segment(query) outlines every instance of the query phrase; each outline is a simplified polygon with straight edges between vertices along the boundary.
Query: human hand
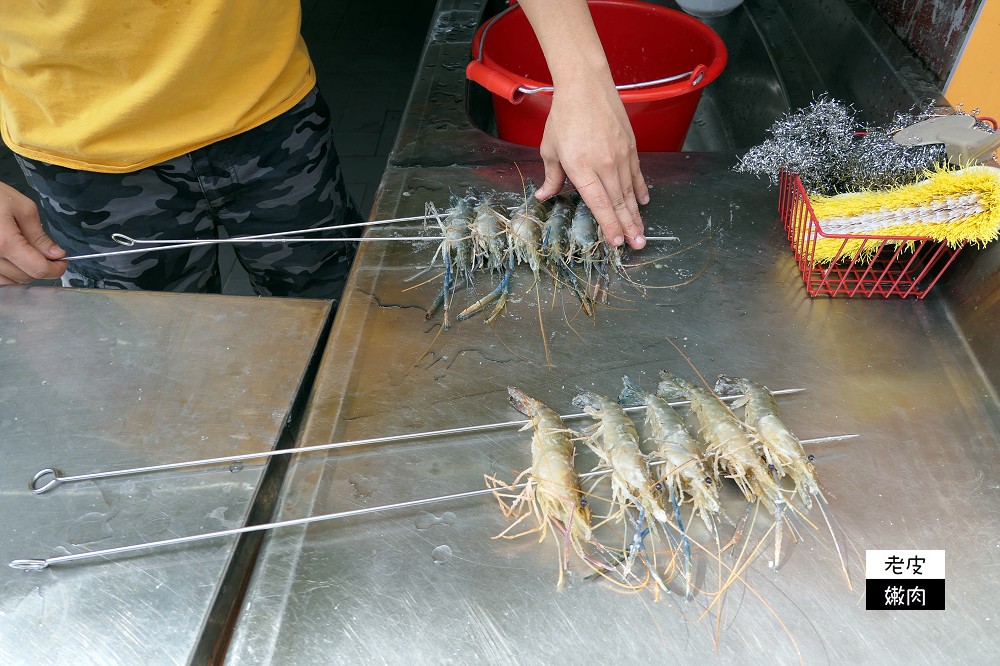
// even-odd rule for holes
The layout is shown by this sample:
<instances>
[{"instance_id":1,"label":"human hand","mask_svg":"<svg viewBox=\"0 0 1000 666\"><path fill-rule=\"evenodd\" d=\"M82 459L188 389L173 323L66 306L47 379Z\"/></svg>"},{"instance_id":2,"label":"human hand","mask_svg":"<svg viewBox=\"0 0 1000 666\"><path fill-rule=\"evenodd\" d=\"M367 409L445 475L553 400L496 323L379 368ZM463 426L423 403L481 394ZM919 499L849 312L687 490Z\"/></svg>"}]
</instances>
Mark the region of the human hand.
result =
<instances>
[{"instance_id":1,"label":"human hand","mask_svg":"<svg viewBox=\"0 0 1000 666\"><path fill-rule=\"evenodd\" d=\"M36 279L54 279L66 272L67 264L58 260L65 256L65 251L58 247L43 231L36 205L32 200L4 183L0 183L0 285L25 284Z\"/></svg>"},{"instance_id":2,"label":"human hand","mask_svg":"<svg viewBox=\"0 0 1000 666\"><path fill-rule=\"evenodd\" d=\"M637 205L648 203L649 195L639 167L634 135L593 22L586 0L521 0L521 6L537 37L546 59L555 90L540 149L545 168L545 181L534 195L541 200L560 192L567 175L595 216L607 241L616 247L626 242L635 249L644 247L643 225Z\"/></svg>"},{"instance_id":3,"label":"human hand","mask_svg":"<svg viewBox=\"0 0 1000 666\"><path fill-rule=\"evenodd\" d=\"M567 176L593 213L609 243L617 247L626 241L633 249L645 247L644 227L637 205L649 202L648 189L641 173L632 129L619 95L611 82L582 81L577 88L557 87L546 124L540 149L545 168L545 181L535 194L537 198L544 199L559 193Z\"/></svg>"}]
</instances>

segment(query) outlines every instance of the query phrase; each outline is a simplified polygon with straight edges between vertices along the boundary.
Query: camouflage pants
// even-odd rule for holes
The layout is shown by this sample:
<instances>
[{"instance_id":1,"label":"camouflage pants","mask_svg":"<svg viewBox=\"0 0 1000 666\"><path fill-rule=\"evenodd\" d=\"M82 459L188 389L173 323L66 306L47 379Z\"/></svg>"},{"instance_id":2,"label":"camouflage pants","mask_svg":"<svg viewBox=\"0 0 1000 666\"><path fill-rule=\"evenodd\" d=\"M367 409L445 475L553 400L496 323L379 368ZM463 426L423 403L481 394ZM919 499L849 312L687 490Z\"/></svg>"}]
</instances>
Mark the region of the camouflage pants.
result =
<instances>
[{"instance_id":1,"label":"camouflage pants","mask_svg":"<svg viewBox=\"0 0 1000 666\"><path fill-rule=\"evenodd\" d=\"M361 221L361 217L346 192L332 138L329 108L315 89L294 108L259 127L138 172L111 174L74 170L17 156L27 181L39 194L40 212L54 240L71 256L126 249L112 240L112 234L121 233L136 239L215 239L221 227L229 236L246 236ZM353 243L246 243L233 246L258 295L338 299L354 256ZM217 245L199 247L69 262L69 269L62 279L63 286L219 293L221 286ZM353 236L352 230L309 234L310 238Z\"/></svg>"}]
</instances>

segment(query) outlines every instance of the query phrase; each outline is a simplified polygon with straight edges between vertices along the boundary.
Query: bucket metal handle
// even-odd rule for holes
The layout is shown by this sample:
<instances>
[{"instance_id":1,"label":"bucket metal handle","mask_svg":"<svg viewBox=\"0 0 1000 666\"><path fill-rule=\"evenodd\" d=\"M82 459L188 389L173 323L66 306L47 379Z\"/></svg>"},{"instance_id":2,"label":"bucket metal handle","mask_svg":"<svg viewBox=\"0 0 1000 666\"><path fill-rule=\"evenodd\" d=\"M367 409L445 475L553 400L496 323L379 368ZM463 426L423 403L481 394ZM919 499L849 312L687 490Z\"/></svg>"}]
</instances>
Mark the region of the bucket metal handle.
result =
<instances>
[{"instance_id":1,"label":"bucket metal handle","mask_svg":"<svg viewBox=\"0 0 1000 666\"><path fill-rule=\"evenodd\" d=\"M650 81L630 84L616 85L617 91L638 89L678 81L690 77L690 86L696 86L702 80L707 69L706 65L699 65L693 70L685 73ZM516 89L517 91L524 94L533 94L541 92L554 92L554 86L543 86L531 88L523 86Z\"/></svg>"},{"instance_id":2,"label":"bucket metal handle","mask_svg":"<svg viewBox=\"0 0 1000 666\"><path fill-rule=\"evenodd\" d=\"M497 20L517 7L516 2L490 19L483 30L476 59L466 67L466 77L481 85L491 92L504 98L514 104L520 103L526 95L545 92L554 93L554 86L542 86L536 87L518 86L516 82L502 73L481 63L486 39L490 29ZM689 78L691 87L696 86L702 81L707 70L707 66L700 64L692 70L684 73L650 81L630 84L616 85L618 91L639 89L678 81Z\"/></svg>"}]
</instances>

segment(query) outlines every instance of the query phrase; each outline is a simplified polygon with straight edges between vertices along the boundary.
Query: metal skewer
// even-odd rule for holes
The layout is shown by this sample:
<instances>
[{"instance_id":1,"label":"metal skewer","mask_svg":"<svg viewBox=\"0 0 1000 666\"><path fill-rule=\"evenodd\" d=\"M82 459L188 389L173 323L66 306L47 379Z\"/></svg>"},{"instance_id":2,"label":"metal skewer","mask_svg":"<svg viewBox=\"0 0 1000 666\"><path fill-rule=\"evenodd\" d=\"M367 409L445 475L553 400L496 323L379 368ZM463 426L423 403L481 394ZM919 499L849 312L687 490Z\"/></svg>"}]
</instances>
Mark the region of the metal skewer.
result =
<instances>
[{"instance_id":1,"label":"metal skewer","mask_svg":"<svg viewBox=\"0 0 1000 666\"><path fill-rule=\"evenodd\" d=\"M343 238L312 238L290 237L242 237L201 241L195 240L172 240L166 241L144 240L135 240L121 234L114 234L113 239L125 246L130 246L138 244L155 246L147 248L138 248L132 252L165 250L191 246L254 243L300 242L360 242L383 241L438 241L445 240L445 236L386 236ZM678 241L679 237L665 236L645 237L647 241ZM117 254L125 251L117 251L110 254ZM72 257L76 259L83 257Z\"/></svg>"},{"instance_id":2,"label":"metal skewer","mask_svg":"<svg viewBox=\"0 0 1000 666\"><path fill-rule=\"evenodd\" d=\"M157 541L40 559L15 559L8 564L11 568L36 571L45 569L53 565L150 549L167 546L176 545L285 527L297 526L343 518L354 517L379 512L416 507L434 503L474 497L491 493L496 489L490 488L476 490L379 506L362 508L302 518L261 524ZM855 438L860 435L848 434L802 440L801 444L811 444ZM586 479L606 472L602 470L579 474L580 479ZM511 487L512 490L525 486L526 482Z\"/></svg>"},{"instance_id":3,"label":"metal skewer","mask_svg":"<svg viewBox=\"0 0 1000 666\"><path fill-rule=\"evenodd\" d=\"M28 485L30 491L35 494L42 494L56 487L66 483L156 472L222 463L233 463L253 459L347 448L386 443L408 441L433 437L478 432L525 425L530 422L527 419L399 435L388 436L294 448L227 456L126 469L96 472L63 477L57 468L45 468L38 471L32 478ZM806 389L797 388L773 391L772 395L787 395L801 392ZM565 420L586 417L586 413L575 413L561 416ZM646 406L626 407L628 413L644 410ZM685 399L668 403L672 406L681 406L689 404ZM725 401L735 400L743 396L735 395L721 397ZM52 477L42 485L37 485L48 476Z\"/></svg>"},{"instance_id":4,"label":"metal skewer","mask_svg":"<svg viewBox=\"0 0 1000 666\"><path fill-rule=\"evenodd\" d=\"M160 249L171 249L175 246L192 247L203 245L218 244L225 241L259 239L275 239L300 234L315 233L333 230L389 224L401 222L427 220L427 215L406 217L344 224L306 229L302 229L239 237L231 239L191 240L156 240L134 239L124 234L118 233L112 234L112 239L119 244L131 247L137 244L155 244L156 247L135 249L65 257L59 261L69 261L102 257L118 254L132 254Z\"/></svg>"},{"instance_id":5,"label":"metal skewer","mask_svg":"<svg viewBox=\"0 0 1000 666\"><path fill-rule=\"evenodd\" d=\"M129 247L136 245L153 245L152 250L161 249L167 249L171 246L179 246L217 244L230 244L260 242L307 242L311 240L317 242L357 241L372 240L444 240L444 236L430 236L408 237L385 236L379 237L314 239L278 237L274 235L266 235L204 240L190 239L157 240L141 239L135 239L120 233L112 234L112 239L124 246ZM662 241L680 241L679 237L673 236L645 236L645 240Z\"/></svg>"},{"instance_id":6,"label":"metal skewer","mask_svg":"<svg viewBox=\"0 0 1000 666\"><path fill-rule=\"evenodd\" d=\"M345 238L282 238L246 240L242 239L220 239L207 241L189 242L178 242L157 246L152 246L133 249L66 257L57 261L70 261L103 257L160 251L200 246L245 243L252 243L313 242L361 242L384 241L424 241L443 240L443 237L424 237L367 237Z\"/></svg>"},{"instance_id":7,"label":"metal skewer","mask_svg":"<svg viewBox=\"0 0 1000 666\"><path fill-rule=\"evenodd\" d=\"M360 223L356 223L311 229L306 229L250 236L221 239L198 240L194 239L165 239L161 240L135 239L120 233L112 234L112 239L119 244L133 249L113 251L65 257L56 261L70 261L99 258L117 255L125 255L212 245L255 243L327 242L422 241L444 241L444 236L378 237L333 238L311 238L289 237L290 234L312 233L329 230L426 219L423 216ZM677 236L646 236L646 241L679 241Z\"/></svg>"}]
</instances>

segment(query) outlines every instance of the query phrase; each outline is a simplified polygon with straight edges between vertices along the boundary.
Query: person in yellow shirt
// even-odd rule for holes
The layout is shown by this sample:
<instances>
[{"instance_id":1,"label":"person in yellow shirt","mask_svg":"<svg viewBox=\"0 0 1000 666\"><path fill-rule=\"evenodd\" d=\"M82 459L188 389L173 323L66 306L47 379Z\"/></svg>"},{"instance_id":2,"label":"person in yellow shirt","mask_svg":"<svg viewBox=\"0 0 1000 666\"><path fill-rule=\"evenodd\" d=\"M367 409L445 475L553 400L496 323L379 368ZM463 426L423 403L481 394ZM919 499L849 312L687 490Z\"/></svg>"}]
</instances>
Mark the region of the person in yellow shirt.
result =
<instances>
[{"instance_id":1,"label":"person in yellow shirt","mask_svg":"<svg viewBox=\"0 0 1000 666\"><path fill-rule=\"evenodd\" d=\"M43 3L5 2L0 34L0 130L34 191L53 239L43 235L34 207L7 188L1 193L0 210L0 277L11 282L60 275L65 286L128 288L200 292L220 290L216 246L68 262L53 261L63 256L122 250L111 236L119 232L139 239L214 238L222 226L232 235L251 235L308 227L324 227L362 219L346 193L332 139L329 110L315 87L316 76L300 32L300 0L253 3L207 0L189 3L164 2L122 3L115 0L79 0ZM345 243L239 245L237 255L258 294L336 298L350 267L352 249Z\"/></svg>"},{"instance_id":2,"label":"person in yellow shirt","mask_svg":"<svg viewBox=\"0 0 1000 666\"><path fill-rule=\"evenodd\" d=\"M114 233L149 239L215 238L218 226L235 236L336 225L361 219L345 190L331 134L329 110L315 87L315 73L300 33L300 0L251 3L205 0L194 3L122 3L115 0L67 0L42 7L39 3L5 2L0 31L0 129L37 196L52 238L44 232L34 202L0 182L0 285L61 276L64 286L219 291L215 246L69 262L61 257L122 249L111 239ZM538 196L554 196L568 175L594 212L612 244L644 245L637 204L649 200L635 154L635 143L584 0L529 0L524 5L549 61L557 89L541 150L547 175ZM353 250L345 243L243 244L235 248L257 294L337 298L349 268ZM314 237L346 235L329 231Z\"/></svg>"}]
</instances>

